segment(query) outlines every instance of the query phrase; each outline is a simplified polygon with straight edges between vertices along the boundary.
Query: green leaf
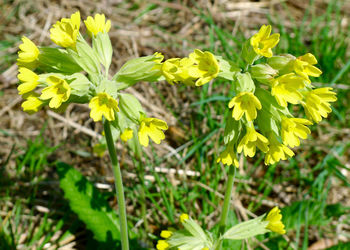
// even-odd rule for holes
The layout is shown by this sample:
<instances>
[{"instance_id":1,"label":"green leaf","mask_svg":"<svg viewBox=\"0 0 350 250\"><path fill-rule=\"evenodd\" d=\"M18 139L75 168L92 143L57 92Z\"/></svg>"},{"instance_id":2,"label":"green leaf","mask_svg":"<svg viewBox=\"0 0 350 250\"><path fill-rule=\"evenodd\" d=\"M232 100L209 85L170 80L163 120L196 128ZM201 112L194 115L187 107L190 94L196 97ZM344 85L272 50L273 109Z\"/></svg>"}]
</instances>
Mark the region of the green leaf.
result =
<instances>
[{"instance_id":1,"label":"green leaf","mask_svg":"<svg viewBox=\"0 0 350 250\"><path fill-rule=\"evenodd\" d=\"M119 220L115 213L111 208L100 192L79 172L72 167L64 163L57 163L57 171L59 176L61 189L64 191L64 197L69 200L70 207L86 225L87 228L92 231L96 240L112 246L116 246L120 245L120 231Z\"/></svg>"}]
</instances>

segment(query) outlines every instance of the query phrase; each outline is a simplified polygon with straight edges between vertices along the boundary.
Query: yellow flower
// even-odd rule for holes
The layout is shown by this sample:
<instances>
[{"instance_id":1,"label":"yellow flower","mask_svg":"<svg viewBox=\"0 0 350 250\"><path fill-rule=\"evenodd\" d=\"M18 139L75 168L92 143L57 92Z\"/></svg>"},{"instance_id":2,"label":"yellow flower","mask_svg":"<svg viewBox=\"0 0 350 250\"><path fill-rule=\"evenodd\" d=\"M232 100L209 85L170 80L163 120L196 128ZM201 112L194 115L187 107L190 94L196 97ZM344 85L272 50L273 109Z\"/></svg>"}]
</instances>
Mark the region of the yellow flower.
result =
<instances>
[{"instance_id":1,"label":"yellow flower","mask_svg":"<svg viewBox=\"0 0 350 250\"><path fill-rule=\"evenodd\" d=\"M166 239L170 237L172 237L170 236L174 233L172 231L166 230L162 230L160 235L161 237Z\"/></svg>"},{"instance_id":2,"label":"yellow flower","mask_svg":"<svg viewBox=\"0 0 350 250\"><path fill-rule=\"evenodd\" d=\"M71 18L62 18L61 21L57 21L50 30L50 36L53 42L62 47L67 48L69 47L74 48L76 44L78 33L79 35L80 21L80 12L78 11L71 15Z\"/></svg>"},{"instance_id":3,"label":"yellow flower","mask_svg":"<svg viewBox=\"0 0 350 250\"><path fill-rule=\"evenodd\" d=\"M204 248L201 249L203 250L209 250L209 248L208 247L204 247Z\"/></svg>"},{"instance_id":4,"label":"yellow flower","mask_svg":"<svg viewBox=\"0 0 350 250\"><path fill-rule=\"evenodd\" d=\"M280 161L281 160L286 160L288 156L289 157L292 157L294 154L294 152L286 146L279 142L275 134L271 133L268 139L269 139L269 149L266 154L265 157L265 165L273 164Z\"/></svg>"},{"instance_id":5,"label":"yellow flower","mask_svg":"<svg viewBox=\"0 0 350 250\"><path fill-rule=\"evenodd\" d=\"M227 165L229 166L233 164L237 167L239 167L239 163L236 156L236 153L235 153L232 145L227 145L226 149L222 152L221 151L219 158L218 156L217 162L218 164L221 160L222 163Z\"/></svg>"},{"instance_id":6,"label":"yellow flower","mask_svg":"<svg viewBox=\"0 0 350 250\"><path fill-rule=\"evenodd\" d=\"M254 35L250 38L250 43L254 50L257 54L266 57L272 57L273 53L272 52L272 48L276 46L278 44L280 35L277 33L270 35L272 29L270 25L266 26L267 25L263 25L260 29L259 32Z\"/></svg>"},{"instance_id":7,"label":"yellow flower","mask_svg":"<svg viewBox=\"0 0 350 250\"><path fill-rule=\"evenodd\" d=\"M103 14L96 14L94 18L90 16L88 16L86 20L84 22L88 31L90 34L94 34L96 36L99 32L104 33L108 33L111 27L111 21L109 20L108 19L106 23L105 20L105 15Z\"/></svg>"},{"instance_id":8,"label":"yellow flower","mask_svg":"<svg viewBox=\"0 0 350 250\"><path fill-rule=\"evenodd\" d=\"M240 153L243 151L245 156L253 157L254 156L256 151L256 147L257 147L262 151L265 153L268 151L268 146L269 142L268 139L259 133L255 131L255 130L252 126L251 128L247 128L247 132L240 142L237 148L237 152Z\"/></svg>"},{"instance_id":9,"label":"yellow flower","mask_svg":"<svg viewBox=\"0 0 350 250\"><path fill-rule=\"evenodd\" d=\"M294 60L293 67L294 71L300 76L305 79L308 83L311 83L309 76L317 77L321 75L322 73L323 72L313 65L317 64L317 60L314 55L310 54L312 53L308 53L302 56L301 56Z\"/></svg>"},{"instance_id":10,"label":"yellow flower","mask_svg":"<svg viewBox=\"0 0 350 250\"><path fill-rule=\"evenodd\" d=\"M116 118L114 112L118 112L119 110L118 103L116 100L106 93L102 92L103 93L99 93L94 97L90 100L89 104L90 110L91 108L90 116L95 122L100 121L102 120L102 116L104 116L107 120L112 121Z\"/></svg>"},{"instance_id":11,"label":"yellow flower","mask_svg":"<svg viewBox=\"0 0 350 250\"><path fill-rule=\"evenodd\" d=\"M132 138L133 138L133 130L129 128L127 128L127 130L126 128L120 136L121 139L125 142Z\"/></svg>"},{"instance_id":12,"label":"yellow flower","mask_svg":"<svg viewBox=\"0 0 350 250\"><path fill-rule=\"evenodd\" d=\"M248 121L253 121L257 116L257 108L259 111L262 107L261 104L259 100L253 93L249 92L241 92L230 101L228 107L230 108L234 107L233 111L232 112L232 117L236 120L240 120L242 117L245 112L246 117Z\"/></svg>"},{"instance_id":13,"label":"yellow flower","mask_svg":"<svg viewBox=\"0 0 350 250\"><path fill-rule=\"evenodd\" d=\"M180 221L181 223L189 219L189 215L184 213L180 215Z\"/></svg>"},{"instance_id":14,"label":"yellow flower","mask_svg":"<svg viewBox=\"0 0 350 250\"><path fill-rule=\"evenodd\" d=\"M149 142L149 137L157 144L159 144L165 137L164 132L161 130L167 130L168 128L166 122L156 118L146 118L142 119L138 133L139 140L140 144L146 147L148 146Z\"/></svg>"},{"instance_id":15,"label":"yellow flower","mask_svg":"<svg viewBox=\"0 0 350 250\"><path fill-rule=\"evenodd\" d=\"M26 68L22 67L20 67L18 71L19 71L18 78L22 82L18 87L19 94L22 95L31 91L35 89L39 83L38 80L39 80L39 76L32 71Z\"/></svg>"},{"instance_id":16,"label":"yellow flower","mask_svg":"<svg viewBox=\"0 0 350 250\"><path fill-rule=\"evenodd\" d=\"M181 59L179 58L172 58L165 61L162 65L161 70L168 83L172 84L177 83L175 84L183 83L188 86L194 86L197 79L197 78L193 77L189 75L189 68L193 66L195 62L191 59L186 57Z\"/></svg>"},{"instance_id":17,"label":"yellow flower","mask_svg":"<svg viewBox=\"0 0 350 250\"><path fill-rule=\"evenodd\" d=\"M337 100L336 93L331 91L333 89L329 87L324 87L326 88L319 88L308 92L305 96L305 100L302 104L309 119L311 119L317 123L321 121L323 116L325 119L332 110L330 106L329 102L334 102Z\"/></svg>"},{"instance_id":18,"label":"yellow flower","mask_svg":"<svg viewBox=\"0 0 350 250\"><path fill-rule=\"evenodd\" d=\"M189 75L194 78L198 78L197 79L195 83L196 86L200 86L206 84L217 76L219 72L219 66L218 62L213 54L207 51L203 52L201 50L195 49L194 52L189 55L189 58L193 60L196 64L191 67L189 67Z\"/></svg>"},{"instance_id":19,"label":"yellow flower","mask_svg":"<svg viewBox=\"0 0 350 250\"><path fill-rule=\"evenodd\" d=\"M56 76L49 76L46 80L49 86L43 89L40 97L41 99L46 100L51 99L49 103L49 107L51 108L55 108L56 109L60 107L62 103L67 101L69 99L71 91L71 87L69 85L65 80L60 78Z\"/></svg>"},{"instance_id":20,"label":"yellow flower","mask_svg":"<svg viewBox=\"0 0 350 250\"><path fill-rule=\"evenodd\" d=\"M298 146L300 145L300 141L299 138L306 139L308 134L312 133L311 132L309 128L304 125L313 125L311 124L313 123L306 119L298 118L288 118L284 117L282 120L281 132L282 138L283 143L287 146L293 147Z\"/></svg>"},{"instance_id":21,"label":"yellow flower","mask_svg":"<svg viewBox=\"0 0 350 250\"><path fill-rule=\"evenodd\" d=\"M266 229L268 229L274 232L281 234L285 234L286 232L284 229L285 226L284 225L281 220L282 220L282 216L280 212L280 209L276 206L269 212L265 220L269 222L269 223L266 227Z\"/></svg>"},{"instance_id":22,"label":"yellow flower","mask_svg":"<svg viewBox=\"0 0 350 250\"><path fill-rule=\"evenodd\" d=\"M21 63L31 63L35 61L38 57L39 53L39 49L37 47L31 40L24 36L23 36L21 40L24 42L19 46L20 51L18 53L18 57L17 61Z\"/></svg>"},{"instance_id":23,"label":"yellow flower","mask_svg":"<svg viewBox=\"0 0 350 250\"><path fill-rule=\"evenodd\" d=\"M275 97L277 101L282 107L286 107L287 106L287 102L294 104L298 104L301 99L302 101L302 95L298 90L305 87L305 80L302 78L298 76L293 73L289 73L281 76L275 79L271 80L271 94Z\"/></svg>"},{"instance_id":24,"label":"yellow flower","mask_svg":"<svg viewBox=\"0 0 350 250\"><path fill-rule=\"evenodd\" d=\"M39 95L35 93L32 93L25 97L25 101L23 102L21 106L24 109L22 110L28 113L31 114L38 112L42 106L44 102L39 99L38 97Z\"/></svg>"},{"instance_id":25,"label":"yellow flower","mask_svg":"<svg viewBox=\"0 0 350 250\"><path fill-rule=\"evenodd\" d=\"M157 250L165 250L169 248L169 243L168 245L167 241L163 240L158 240L158 242L156 246Z\"/></svg>"}]
</instances>

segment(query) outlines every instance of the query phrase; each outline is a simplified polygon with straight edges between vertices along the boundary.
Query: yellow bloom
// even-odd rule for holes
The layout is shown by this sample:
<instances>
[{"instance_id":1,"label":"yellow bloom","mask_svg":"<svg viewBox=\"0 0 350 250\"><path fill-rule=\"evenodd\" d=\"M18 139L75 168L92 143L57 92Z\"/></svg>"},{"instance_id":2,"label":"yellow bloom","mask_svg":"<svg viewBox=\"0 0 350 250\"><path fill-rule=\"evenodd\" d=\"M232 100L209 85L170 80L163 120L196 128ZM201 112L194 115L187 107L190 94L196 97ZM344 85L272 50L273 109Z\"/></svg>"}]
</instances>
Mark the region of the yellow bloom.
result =
<instances>
[{"instance_id":1,"label":"yellow bloom","mask_svg":"<svg viewBox=\"0 0 350 250\"><path fill-rule=\"evenodd\" d=\"M20 67L18 71L19 71L18 78L22 82L18 87L19 94L22 95L31 91L35 89L39 83L38 80L39 80L39 76L32 71L24 67Z\"/></svg>"},{"instance_id":2,"label":"yellow bloom","mask_svg":"<svg viewBox=\"0 0 350 250\"><path fill-rule=\"evenodd\" d=\"M116 118L114 112L118 112L119 110L118 103L116 100L106 93L102 92L103 93L99 93L94 97L90 100L89 104L90 110L91 108L90 116L95 122L100 121L102 120L102 116L104 116L107 120L112 121Z\"/></svg>"},{"instance_id":3,"label":"yellow bloom","mask_svg":"<svg viewBox=\"0 0 350 250\"><path fill-rule=\"evenodd\" d=\"M160 235L161 237L166 239L170 237L172 237L170 236L174 233L172 231L166 230L162 230Z\"/></svg>"},{"instance_id":4,"label":"yellow bloom","mask_svg":"<svg viewBox=\"0 0 350 250\"><path fill-rule=\"evenodd\" d=\"M281 160L286 160L288 156L289 157L292 157L294 154L294 152L286 146L279 142L277 139L275 134L271 133L271 134L268 139L269 139L269 149L266 154L265 157L265 165L273 164L280 161Z\"/></svg>"},{"instance_id":5,"label":"yellow bloom","mask_svg":"<svg viewBox=\"0 0 350 250\"><path fill-rule=\"evenodd\" d=\"M175 84L183 83L188 86L194 86L197 79L197 78L193 77L189 75L189 68L193 66L195 62L191 59L186 57L181 59L179 58L172 58L165 61L162 65L161 70L168 83L172 84L177 83Z\"/></svg>"},{"instance_id":6,"label":"yellow bloom","mask_svg":"<svg viewBox=\"0 0 350 250\"><path fill-rule=\"evenodd\" d=\"M133 138L133 130L129 128L127 128L127 130L126 128L120 136L121 139L125 142L132 138Z\"/></svg>"},{"instance_id":7,"label":"yellow bloom","mask_svg":"<svg viewBox=\"0 0 350 250\"><path fill-rule=\"evenodd\" d=\"M201 50L195 49L194 52L189 55L189 58L193 60L196 64L191 67L189 67L189 75L194 78L198 78L197 79L195 83L196 86L200 86L206 84L217 76L219 72L219 66L218 62L213 54L207 51L203 52Z\"/></svg>"},{"instance_id":8,"label":"yellow bloom","mask_svg":"<svg viewBox=\"0 0 350 250\"><path fill-rule=\"evenodd\" d=\"M71 87L69 85L65 80L60 78L56 76L49 76L46 80L49 86L43 89L40 98L44 100L46 100L51 99L49 103L49 107L51 108L55 108L56 109L60 107L62 103L67 101L70 96L71 91Z\"/></svg>"},{"instance_id":9,"label":"yellow bloom","mask_svg":"<svg viewBox=\"0 0 350 250\"><path fill-rule=\"evenodd\" d=\"M209 250L209 248L208 247L204 247L204 248L201 249L203 250Z\"/></svg>"},{"instance_id":10,"label":"yellow bloom","mask_svg":"<svg viewBox=\"0 0 350 250\"><path fill-rule=\"evenodd\" d=\"M317 64L317 60L314 55L310 54L312 53L308 53L302 56L301 56L294 60L293 67L294 71L300 76L305 79L308 83L311 83L309 76L317 77L321 75L322 73L323 72L313 65Z\"/></svg>"},{"instance_id":11,"label":"yellow bloom","mask_svg":"<svg viewBox=\"0 0 350 250\"><path fill-rule=\"evenodd\" d=\"M148 146L149 142L149 137L157 144L159 144L165 137L164 132L161 130L167 130L168 128L166 122L159 119L153 118L143 118L141 122L138 133L139 140L140 144L146 147Z\"/></svg>"},{"instance_id":12,"label":"yellow bloom","mask_svg":"<svg viewBox=\"0 0 350 250\"><path fill-rule=\"evenodd\" d=\"M252 127L253 128L247 128L247 132L240 142L237 148L237 152L240 153L243 151L245 156L253 157L255 155L256 151L256 147L257 147L262 151L265 153L268 151L268 146L269 142L268 139L259 133L255 131L256 130Z\"/></svg>"},{"instance_id":13,"label":"yellow bloom","mask_svg":"<svg viewBox=\"0 0 350 250\"><path fill-rule=\"evenodd\" d=\"M189 215L184 213L180 215L180 221L181 223L189 219Z\"/></svg>"},{"instance_id":14,"label":"yellow bloom","mask_svg":"<svg viewBox=\"0 0 350 250\"><path fill-rule=\"evenodd\" d=\"M50 30L50 36L53 42L62 47L66 48L70 47L74 48L76 44L78 33L79 35L80 21L80 12L78 11L71 15L71 18L62 18L61 21L57 21Z\"/></svg>"},{"instance_id":15,"label":"yellow bloom","mask_svg":"<svg viewBox=\"0 0 350 250\"><path fill-rule=\"evenodd\" d=\"M282 216L280 212L280 209L276 206L269 212L265 220L269 222L269 223L266 227L266 229L268 229L274 232L281 234L285 234L286 232L284 229L285 226L284 225L281 220L282 220Z\"/></svg>"},{"instance_id":16,"label":"yellow bloom","mask_svg":"<svg viewBox=\"0 0 350 250\"><path fill-rule=\"evenodd\" d=\"M273 53L272 52L272 48L276 46L278 44L280 35L277 33L270 35L272 29L270 25L266 26L267 25L263 25L260 29L259 32L254 35L250 38L250 43L254 50L257 54L266 57L272 57Z\"/></svg>"},{"instance_id":17,"label":"yellow bloom","mask_svg":"<svg viewBox=\"0 0 350 250\"><path fill-rule=\"evenodd\" d=\"M311 132L309 128L304 125L309 125L313 124L309 120L300 118L288 118L284 117L282 120L282 127L281 131L282 139L283 143L287 146L293 147L298 146L300 145L300 141L299 138L306 139L308 134L312 133Z\"/></svg>"},{"instance_id":18,"label":"yellow bloom","mask_svg":"<svg viewBox=\"0 0 350 250\"><path fill-rule=\"evenodd\" d=\"M275 97L277 101L282 107L286 107L287 106L287 102L294 104L298 104L301 99L302 99L302 95L298 90L305 87L305 80L302 78L298 76L293 73L289 73L281 76L275 79L271 80L271 94Z\"/></svg>"},{"instance_id":19,"label":"yellow bloom","mask_svg":"<svg viewBox=\"0 0 350 250\"><path fill-rule=\"evenodd\" d=\"M90 16L88 16L86 20L84 22L88 31L90 34L94 34L96 36L99 32L104 33L108 33L111 27L111 21L109 20L105 21L105 15L103 14L96 14L94 18Z\"/></svg>"},{"instance_id":20,"label":"yellow bloom","mask_svg":"<svg viewBox=\"0 0 350 250\"><path fill-rule=\"evenodd\" d=\"M219 158L218 156L217 162L218 164L221 160L222 163L227 165L229 166L233 164L237 167L239 167L239 163L237 159L236 153L234 152L233 147L232 145L227 145L226 149L222 152L221 151Z\"/></svg>"},{"instance_id":21,"label":"yellow bloom","mask_svg":"<svg viewBox=\"0 0 350 250\"><path fill-rule=\"evenodd\" d=\"M22 110L28 113L31 114L38 112L42 106L44 102L39 99L38 97L39 95L35 93L31 93L31 94L24 99L26 100L22 103L21 107L24 109Z\"/></svg>"},{"instance_id":22,"label":"yellow bloom","mask_svg":"<svg viewBox=\"0 0 350 250\"><path fill-rule=\"evenodd\" d=\"M329 87L324 87L326 88L319 88L308 92L305 96L305 100L302 104L309 119L311 119L317 123L321 121L323 116L325 119L332 110L330 106L329 102L334 102L337 100L336 93L331 91L333 89Z\"/></svg>"},{"instance_id":23,"label":"yellow bloom","mask_svg":"<svg viewBox=\"0 0 350 250\"><path fill-rule=\"evenodd\" d=\"M31 63L35 61L38 57L39 53L39 49L37 47L31 40L24 36L23 36L21 40L24 42L19 46L20 51L18 53L18 57L17 61L21 63Z\"/></svg>"},{"instance_id":24,"label":"yellow bloom","mask_svg":"<svg viewBox=\"0 0 350 250\"><path fill-rule=\"evenodd\" d=\"M248 121L253 121L257 116L257 108L259 111L262 107L261 104L259 100L253 93L249 92L241 92L230 101L228 107L230 108L234 107L233 111L232 112L232 117L236 120L240 120L242 117L245 112L246 117Z\"/></svg>"},{"instance_id":25,"label":"yellow bloom","mask_svg":"<svg viewBox=\"0 0 350 250\"><path fill-rule=\"evenodd\" d=\"M168 245L167 241L163 240L158 240L158 242L156 246L157 250L165 250L169 248L169 243Z\"/></svg>"}]
</instances>

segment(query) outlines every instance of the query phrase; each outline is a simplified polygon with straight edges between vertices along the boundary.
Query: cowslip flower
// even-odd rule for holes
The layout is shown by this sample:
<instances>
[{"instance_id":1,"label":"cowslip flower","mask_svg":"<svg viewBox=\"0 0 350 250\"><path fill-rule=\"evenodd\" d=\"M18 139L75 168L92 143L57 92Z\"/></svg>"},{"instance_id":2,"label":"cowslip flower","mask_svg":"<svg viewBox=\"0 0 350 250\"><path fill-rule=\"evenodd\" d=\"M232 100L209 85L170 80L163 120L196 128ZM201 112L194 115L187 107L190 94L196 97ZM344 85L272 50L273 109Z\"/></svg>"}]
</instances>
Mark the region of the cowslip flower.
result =
<instances>
[{"instance_id":1,"label":"cowslip flower","mask_svg":"<svg viewBox=\"0 0 350 250\"><path fill-rule=\"evenodd\" d=\"M234 151L233 145L227 145L225 150L222 152L220 154L217 160L217 163L221 162L224 164L229 166L233 164L234 165L237 167L239 167L239 163L237 159L236 153Z\"/></svg>"},{"instance_id":2,"label":"cowslip flower","mask_svg":"<svg viewBox=\"0 0 350 250\"><path fill-rule=\"evenodd\" d=\"M308 53L295 59L293 63L293 68L296 74L300 76L304 79L309 83L311 83L309 76L318 77L322 74L322 71L313 65L317 64L317 60L314 55L310 54L312 53Z\"/></svg>"},{"instance_id":3,"label":"cowslip flower","mask_svg":"<svg viewBox=\"0 0 350 250\"><path fill-rule=\"evenodd\" d=\"M195 86L199 86L203 85L207 83L213 79L216 78L219 72L219 66L218 62L213 54L207 51L203 52L197 49L193 51L195 52L189 54L189 58L193 60L196 64L189 68L189 75L197 79L195 83Z\"/></svg>"},{"instance_id":4,"label":"cowslip flower","mask_svg":"<svg viewBox=\"0 0 350 250\"><path fill-rule=\"evenodd\" d=\"M166 239L170 237L172 237L170 236L174 233L172 231L166 230L162 230L160 235L161 237Z\"/></svg>"},{"instance_id":5,"label":"cowslip flower","mask_svg":"<svg viewBox=\"0 0 350 250\"><path fill-rule=\"evenodd\" d=\"M38 98L39 95L35 93L30 93L26 96L24 96L25 100L22 104L21 107L24 109L22 110L28 113L31 114L38 112L42 106L44 102Z\"/></svg>"},{"instance_id":6,"label":"cowslip flower","mask_svg":"<svg viewBox=\"0 0 350 250\"><path fill-rule=\"evenodd\" d=\"M305 125L312 125L312 122L306 119L298 118L288 118L284 117L282 120L281 129L281 134L283 143L287 146L293 147L301 145L300 144L300 142L299 138L304 139L308 138L307 137L311 132L309 128Z\"/></svg>"},{"instance_id":7,"label":"cowslip flower","mask_svg":"<svg viewBox=\"0 0 350 250\"><path fill-rule=\"evenodd\" d=\"M244 113L248 121L253 121L257 116L257 108L259 111L262 107L262 106L259 100L253 93L249 92L242 92L233 98L232 98L228 105L229 108L233 108L232 113L232 117L236 119L234 120L240 120L242 117Z\"/></svg>"},{"instance_id":8,"label":"cowslip flower","mask_svg":"<svg viewBox=\"0 0 350 250\"><path fill-rule=\"evenodd\" d=\"M65 80L53 75L54 76L49 76L46 80L49 86L43 89L40 98L44 100L46 100L51 99L49 103L49 107L51 108L55 108L56 109L60 107L62 103L67 101L69 99L71 91L71 87L69 85Z\"/></svg>"},{"instance_id":9,"label":"cowslip flower","mask_svg":"<svg viewBox=\"0 0 350 250\"><path fill-rule=\"evenodd\" d=\"M104 33L108 33L111 27L111 21L109 20L106 21L105 19L105 15L103 14L96 14L94 17L88 16L86 20L84 22L89 34L91 35L92 34L96 36L99 32Z\"/></svg>"},{"instance_id":10,"label":"cowslip flower","mask_svg":"<svg viewBox=\"0 0 350 250\"><path fill-rule=\"evenodd\" d=\"M266 221L270 222L269 223L266 227L266 229L268 229L274 232L281 234L285 234L286 232L284 228L285 227L281 220L282 220L282 216L280 212L280 209L276 206L269 212L265 220Z\"/></svg>"},{"instance_id":11,"label":"cowslip flower","mask_svg":"<svg viewBox=\"0 0 350 250\"><path fill-rule=\"evenodd\" d=\"M294 104L298 104L301 99L302 101L302 94L297 90L304 88L305 86L305 80L302 78L298 76L293 73L289 73L281 76L277 78L271 80L271 93L276 99L279 105L283 106L281 107L286 107L288 102Z\"/></svg>"},{"instance_id":12,"label":"cowslip flower","mask_svg":"<svg viewBox=\"0 0 350 250\"><path fill-rule=\"evenodd\" d=\"M240 153L243 151L245 156L253 157L255 155L256 151L256 147L258 147L261 151L265 153L268 151L268 147L269 143L268 139L259 133L252 127L251 128L247 128L247 130L246 134L242 139L239 144L237 148L237 152Z\"/></svg>"},{"instance_id":13,"label":"cowslip flower","mask_svg":"<svg viewBox=\"0 0 350 250\"><path fill-rule=\"evenodd\" d=\"M332 110L330 106L330 102L334 102L337 100L336 93L331 91L333 89L329 87L324 87L326 88L320 88L312 90L306 93L305 97L305 101L301 102L305 110L307 116L311 121L311 119L317 123L321 121L323 116L325 119Z\"/></svg>"},{"instance_id":14,"label":"cowslip flower","mask_svg":"<svg viewBox=\"0 0 350 250\"><path fill-rule=\"evenodd\" d=\"M129 128L127 128L127 130L126 128L120 136L121 140L125 142L132 138L133 138L133 130Z\"/></svg>"},{"instance_id":15,"label":"cowslip flower","mask_svg":"<svg viewBox=\"0 0 350 250\"><path fill-rule=\"evenodd\" d=\"M272 57L273 53L272 52L272 48L274 47L278 44L280 35L277 33L270 35L271 33L271 25L264 25L260 28L259 32L254 35L250 38L250 43L254 50L256 54L266 57Z\"/></svg>"},{"instance_id":16,"label":"cowslip flower","mask_svg":"<svg viewBox=\"0 0 350 250\"><path fill-rule=\"evenodd\" d=\"M21 39L23 43L20 45L19 46L20 51L18 53L18 57L17 61L20 63L31 63L35 61L38 57L40 52L36 45L28 38L24 36Z\"/></svg>"},{"instance_id":17,"label":"cowslip flower","mask_svg":"<svg viewBox=\"0 0 350 250\"><path fill-rule=\"evenodd\" d=\"M184 213L180 215L180 222L182 223L187 220L189 219L189 215Z\"/></svg>"},{"instance_id":18,"label":"cowslip flower","mask_svg":"<svg viewBox=\"0 0 350 250\"><path fill-rule=\"evenodd\" d=\"M139 141L142 146L147 147L149 143L149 138L151 138L156 144L160 144L161 140L165 139L165 136L163 130L167 130L168 128L167 124L166 122L156 118L142 118L138 133Z\"/></svg>"},{"instance_id":19,"label":"cowslip flower","mask_svg":"<svg viewBox=\"0 0 350 250\"><path fill-rule=\"evenodd\" d=\"M20 67L18 71L19 71L18 78L22 82L18 87L19 94L22 95L26 93L28 93L36 88L39 83L38 80L39 80L39 76L31 70L24 67Z\"/></svg>"},{"instance_id":20,"label":"cowslip flower","mask_svg":"<svg viewBox=\"0 0 350 250\"><path fill-rule=\"evenodd\" d=\"M50 37L53 42L62 47L67 48L74 48L76 44L78 33L79 35L80 21L80 12L78 11L73 14L72 14L70 18L62 18L61 21L57 21L56 24L54 24L50 30Z\"/></svg>"},{"instance_id":21,"label":"cowslip flower","mask_svg":"<svg viewBox=\"0 0 350 250\"><path fill-rule=\"evenodd\" d=\"M277 137L276 136L273 132L271 132L269 138L268 136L269 144L269 150L266 152L264 164L267 165L273 164L280 161L281 160L286 160L288 156L289 157L290 157L294 156L294 152L286 146L278 141Z\"/></svg>"},{"instance_id":22,"label":"cowslip flower","mask_svg":"<svg viewBox=\"0 0 350 250\"><path fill-rule=\"evenodd\" d=\"M89 106L91 110L90 112L90 116L95 122L103 120L102 119L102 115L103 116L109 121L111 121L115 120L115 113L113 112L117 112L119 111L118 102L112 97L108 94L103 92L99 93L89 101Z\"/></svg>"},{"instance_id":23,"label":"cowslip flower","mask_svg":"<svg viewBox=\"0 0 350 250\"><path fill-rule=\"evenodd\" d=\"M163 240L158 240L156 247L158 250L165 250L169 248L169 243L168 245L167 241Z\"/></svg>"},{"instance_id":24,"label":"cowslip flower","mask_svg":"<svg viewBox=\"0 0 350 250\"><path fill-rule=\"evenodd\" d=\"M172 58L165 61L162 65L161 70L168 83L172 84L176 84L183 83L188 86L194 86L197 79L197 78L190 75L189 73L189 69L194 66L194 61L191 59L186 57L181 59L179 58Z\"/></svg>"}]
</instances>

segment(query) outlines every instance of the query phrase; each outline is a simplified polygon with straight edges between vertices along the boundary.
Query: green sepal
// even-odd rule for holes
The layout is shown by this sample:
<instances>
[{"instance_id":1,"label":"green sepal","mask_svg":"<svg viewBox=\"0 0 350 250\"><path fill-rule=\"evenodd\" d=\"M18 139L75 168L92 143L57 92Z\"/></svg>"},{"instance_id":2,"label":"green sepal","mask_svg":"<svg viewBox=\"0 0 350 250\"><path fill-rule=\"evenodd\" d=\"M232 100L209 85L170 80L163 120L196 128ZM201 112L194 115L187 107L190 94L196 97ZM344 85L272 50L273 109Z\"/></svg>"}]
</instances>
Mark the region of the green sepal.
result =
<instances>
[{"instance_id":1,"label":"green sepal","mask_svg":"<svg viewBox=\"0 0 350 250\"><path fill-rule=\"evenodd\" d=\"M223 59L222 56L216 56L214 57L218 60L220 71L217 77L229 80L234 80L236 73L241 72L241 69L233 62L232 61Z\"/></svg>"},{"instance_id":2,"label":"green sepal","mask_svg":"<svg viewBox=\"0 0 350 250\"><path fill-rule=\"evenodd\" d=\"M107 72L110 66L112 59L113 50L110 39L108 33L104 33L100 32L95 36L92 36L92 39L93 49L98 56L101 64L102 64Z\"/></svg>"},{"instance_id":3,"label":"green sepal","mask_svg":"<svg viewBox=\"0 0 350 250\"><path fill-rule=\"evenodd\" d=\"M140 103L137 98L130 94L124 94L120 93L119 96L119 106L122 112L131 120L135 122L138 122L140 119L140 113L144 113L144 111Z\"/></svg>"},{"instance_id":4,"label":"green sepal","mask_svg":"<svg viewBox=\"0 0 350 250\"><path fill-rule=\"evenodd\" d=\"M242 129L242 123L240 120L238 121L233 118L230 111L230 113L229 116L226 122L225 130L224 131L224 141L225 145L231 142L232 143L234 144L238 139L241 133Z\"/></svg>"},{"instance_id":5,"label":"green sepal","mask_svg":"<svg viewBox=\"0 0 350 250\"><path fill-rule=\"evenodd\" d=\"M38 68L46 72L51 72L66 73L70 74L78 72L80 72L83 70L75 61L66 50L62 49L45 47L41 47L40 49L40 53L38 57L39 64Z\"/></svg>"},{"instance_id":6,"label":"green sepal","mask_svg":"<svg viewBox=\"0 0 350 250\"><path fill-rule=\"evenodd\" d=\"M72 89L71 90L71 94L74 95L81 97L90 95L89 94L90 90L91 87L95 87L93 85L86 76L80 73L77 73L67 76L64 77L67 81Z\"/></svg>"},{"instance_id":7,"label":"green sepal","mask_svg":"<svg viewBox=\"0 0 350 250\"><path fill-rule=\"evenodd\" d=\"M295 58L293 55L289 54L283 54L285 55L281 55L273 56L269 58L267 58L267 63L273 68L277 70L280 70L286 67L291 61L295 59Z\"/></svg>"},{"instance_id":8,"label":"green sepal","mask_svg":"<svg viewBox=\"0 0 350 250\"><path fill-rule=\"evenodd\" d=\"M249 68L249 71L252 77L262 83L269 85L269 80L273 79L274 77L278 75L278 70L277 70L273 68L269 65L264 63L265 64L261 64L253 65Z\"/></svg>"},{"instance_id":9,"label":"green sepal","mask_svg":"<svg viewBox=\"0 0 350 250\"><path fill-rule=\"evenodd\" d=\"M100 67L99 58L97 54L95 52L84 39L79 33L79 35L76 44L76 50L71 49L67 48L68 53L72 56L77 64L93 78L93 81L97 79L98 79L98 75L100 74Z\"/></svg>"},{"instance_id":10,"label":"green sepal","mask_svg":"<svg viewBox=\"0 0 350 250\"><path fill-rule=\"evenodd\" d=\"M251 65L257 60L262 57L256 53L250 43L250 39L248 39L244 44L242 48L242 57L247 64Z\"/></svg>"},{"instance_id":11,"label":"green sepal","mask_svg":"<svg viewBox=\"0 0 350 250\"><path fill-rule=\"evenodd\" d=\"M255 84L249 72L244 72L246 73L237 73L235 79L235 89L237 93L244 92L250 92L254 93L255 89Z\"/></svg>"},{"instance_id":12,"label":"green sepal","mask_svg":"<svg viewBox=\"0 0 350 250\"><path fill-rule=\"evenodd\" d=\"M263 234L271 231L265 228L270 223L267 221L262 220L265 216L265 214L254 219L246 221L232 227L223 234L220 239L241 240L247 239L253 237L257 235Z\"/></svg>"},{"instance_id":13,"label":"green sepal","mask_svg":"<svg viewBox=\"0 0 350 250\"><path fill-rule=\"evenodd\" d=\"M139 81L143 81L154 82L159 80L162 75L161 70L161 62L160 64L161 58L155 54L150 56L141 57L132 59L126 62L114 76L112 79L118 83L118 89L121 90L133 85Z\"/></svg>"},{"instance_id":14,"label":"green sepal","mask_svg":"<svg viewBox=\"0 0 350 250\"><path fill-rule=\"evenodd\" d=\"M102 93L102 92L106 93L116 99L117 99L118 95L118 92L117 83L114 81L109 80L105 78L103 78L98 84L96 88L95 87L95 92L98 93Z\"/></svg>"}]
</instances>

